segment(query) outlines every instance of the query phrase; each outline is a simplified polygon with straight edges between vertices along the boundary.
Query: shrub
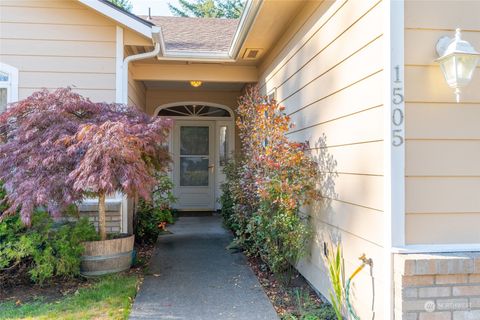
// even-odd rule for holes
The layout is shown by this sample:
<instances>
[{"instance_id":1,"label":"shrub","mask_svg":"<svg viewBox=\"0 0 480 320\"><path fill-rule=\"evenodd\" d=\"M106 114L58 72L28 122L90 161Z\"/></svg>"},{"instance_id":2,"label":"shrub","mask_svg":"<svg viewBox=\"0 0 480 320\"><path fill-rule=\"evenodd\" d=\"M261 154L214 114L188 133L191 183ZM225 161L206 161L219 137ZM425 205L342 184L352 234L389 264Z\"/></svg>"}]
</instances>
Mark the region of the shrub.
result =
<instances>
[{"instance_id":1,"label":"shrub","mask_svg":"<svg viewBox=\"0 0 480 320\"><path fill-rule=\"evenodd\" d=\"M99 232L103 241L106 237L105 196L118 191L131 197L138 196L149 199L151 189L155 183L154 174L156 170L165 169L170 159L165 143L168 137L171 121L158 117L152 117L133 107L120 104L94 103L67 88L50 92L46 90L40 91L25 99L9 106L8 110L0 115L0 178L4 181L8 196L9 207L0 218L20 212L21 221L30 226L32 214L37 207L44 207L52 216L56 217L63 213L69 205L86 197L99 196Z\"/></svg>"},{"instance_id":2,"label":"shrub","mask_svg":"<svg viewBox=\"0 0 480 320\"><path fill-rule=\"evenodd\" d=\"M0 180L0 216L1 216L3 212L7 209L6 196L6 191L3 186L3 184Z\"/></svg>"},{"instance_id":3,"label":"shrub","mask_svg":"<svg viewBox=\"0 0 480 320\"><path fill-rule=\"evenodd\" d=\"M240 100L237 123L243 154L243 158L227 166L225 170L227 181L223 186L222 211L227 226L231 227L235 232L237 244L245 249L248 254L260 256L273 272L278 273L286 271L306 253L307 243L310 236L310 228L300 214L300 208L321 196L315 187L319 177L318 166L307 154L309 148L308 143L301 143L288 140L286 134L293 126L283 107L279 106L275 101L259 95L257 88L250 88Z\"/></svg>"},{"instance_id":4,"label":"shrub","mask_svg":"<svg viewBox=\"0 0 480 320\"><path fill-rule=\"evenodd\" d=\"M86 217L74 222L55 223L51 217L44 211L36 210L32 216L31 228L24 227L19 214L7 217L0 223L0 279L3 275L14 274L26 269L32 281L41 283L50 278L58 276L65 276L69 277L78 275L80 270L80 257L84 249L81 242L97 239L96 230Z\"/></svg>"},{"instance_id":5,"label":"shrub","mask_svg":"<svg viewBox=\"0 0 480 320\"><path fill-rule=\"evenodd\" d=\"M238 169L234 160L230 160L225 164L223 171L226 176L226 182L221 185L222 194L220 198L221 208L221 214L223 218L225 226L230 229L235 233L240 230L240 227L235 210L235 202L236 198L234 192L238 187L237 185L239 180L238 174Z\"/></svg>"},{"instance_id":6,"label":"shrub","mask_svg":"<svg viewBox=\"0 0 480 320\"><path fill-rule=\"evenodd\" d=\"M173 184L168 176L165 172L157 172L156 177L157 183L152 192L151 201L147 201L142 199L139 201L135 217L136 221L135 226L135 241L141 244L151 244L155 243L160 233L165 227L165 223L173 223L173 217L171 208L171 204L176 200L172 192Z\"/></svg>"}]
</instances>

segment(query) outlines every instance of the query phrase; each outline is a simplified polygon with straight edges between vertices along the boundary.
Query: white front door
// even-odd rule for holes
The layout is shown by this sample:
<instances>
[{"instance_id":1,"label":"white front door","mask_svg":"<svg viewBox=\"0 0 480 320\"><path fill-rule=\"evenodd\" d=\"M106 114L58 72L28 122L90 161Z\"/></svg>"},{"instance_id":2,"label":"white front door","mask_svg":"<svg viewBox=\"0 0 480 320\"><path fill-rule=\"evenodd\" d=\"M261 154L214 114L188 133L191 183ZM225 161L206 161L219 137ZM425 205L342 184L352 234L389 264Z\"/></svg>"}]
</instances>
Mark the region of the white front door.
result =
<instances>
[{"instance_id":1,"label":"white front door","mask_svg":"<svg viewBox=\"0 0 480 320\"><path fill-rule=\"evenodd\" d=\"M176 208L182 210L215 210L215 172L214 167L215 163L214 150L215 136L215 122L211 121L176 121L174 130L173 149L174 166L173 175L175 196L177 197Z\"/></svg>"}]
</instances>

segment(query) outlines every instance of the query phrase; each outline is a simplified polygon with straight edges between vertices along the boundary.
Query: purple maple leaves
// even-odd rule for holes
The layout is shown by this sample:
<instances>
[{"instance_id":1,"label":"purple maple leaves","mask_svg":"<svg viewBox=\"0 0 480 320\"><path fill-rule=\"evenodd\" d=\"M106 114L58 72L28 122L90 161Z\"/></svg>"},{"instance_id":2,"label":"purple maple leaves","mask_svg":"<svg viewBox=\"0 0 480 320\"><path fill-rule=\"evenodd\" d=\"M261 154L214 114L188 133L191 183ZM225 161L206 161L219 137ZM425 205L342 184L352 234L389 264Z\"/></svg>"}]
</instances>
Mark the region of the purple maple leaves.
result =
<instances>
[{"instance_id":1,"label":"purple maple leaves","mask_svg":"<svg viewBox=\"0 0 480 320\"><path fill-rule=\"evenodd\" d=\"M53 92L45 90L35 93L26 99L11 105L7 111L0 115L0 180L4 181L8 194L8 203L10 207L4 214L11 214L19 210L24 223L29 224L32 211L37 207L44 207L54 216L59 216L68 205L83 198L88 194L108 194L119 190L131 196L138 195L147 199L156 180L152 176L156 170L166 170L170 158L165 146L171 126L171 120L155 117L151 117L133 107L118 104L94 103L73 92L69 89L59 89Z\"/></svg>"}]
</instances>

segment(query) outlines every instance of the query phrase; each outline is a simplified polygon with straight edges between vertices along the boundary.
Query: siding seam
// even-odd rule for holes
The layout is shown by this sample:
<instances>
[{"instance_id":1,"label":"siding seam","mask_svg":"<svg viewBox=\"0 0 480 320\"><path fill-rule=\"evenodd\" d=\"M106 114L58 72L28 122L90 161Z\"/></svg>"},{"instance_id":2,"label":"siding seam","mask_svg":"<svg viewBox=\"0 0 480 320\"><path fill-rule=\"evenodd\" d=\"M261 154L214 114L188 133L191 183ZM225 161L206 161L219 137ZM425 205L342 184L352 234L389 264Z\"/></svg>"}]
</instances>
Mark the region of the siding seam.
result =
<instances>
[{"instance_id":1,"label":"siding seam","mask_svg":"<svg viewBox=\"0 0 480 320\"><path fill-rule=\"evenodd\" d=\"M347 61L355 55L360 52L379 39L384 35L382 34L373 39L345 58L341 60L337 63L319 75L315 77L304 85L300 87L289 95L284 98L278 103L282 103L290 98L314 82L339 66L343 63ZM282 87L280 85L277 89L277 90Z\"/></svg>"},{"instance_id":2,"label":"siding seam","mask_svg":"<svg viewBox=\"0 0 480 320\"><path fill-rule=\"evenodd\" d=\"M345 144L329 145L328 145L324 147L314 147L307 149L310 150L328 149L330 148L338 148L352 146L364 144L373 143L384 142L384 140L382 139L377 139L379 140L362 141L358 142L354 142Z\"/></svg>"},{"instance_id":3,"label":"siding seam","mask_svg":"<svg viewBox=\"0 0 480 320\"><path fill-rule=\"evenodd\" d=\"M286 83L294 76L297 74L311 62L319 55L327 49L335 42L341 37L363 18L366 15L382 1L379 1L357 20L349 26L335 38L313 56L309 59L299 68L291 75L288 77L281 83L277 87L276 85L277 89L281 87ZM319 76L321 76L346 60L347 60L356 53L365 47L369 44L382 36L382 33L366 44L349 55L345 58L341 60L335 65L329 69L327 69L324 73ZM260 88L262 88L270 81L266 81L264 85ZM292 58L296 55L295 54Z\"/></svg>"},{"instance_id":4,"label":"siding seam","mask_svg":"<svg viewBox=\"0 0 480 320\"><path fill-rule=\"evenodd\" d=\"M318 123L294 130L288 132L286 135L288 135L300 132L325 124L350 117L353 116L372 110L382 107L383 107L383 104L379 104L372 107L370 107L348 114L344 115L334 118Z\"/></svg>"}]
</instances>

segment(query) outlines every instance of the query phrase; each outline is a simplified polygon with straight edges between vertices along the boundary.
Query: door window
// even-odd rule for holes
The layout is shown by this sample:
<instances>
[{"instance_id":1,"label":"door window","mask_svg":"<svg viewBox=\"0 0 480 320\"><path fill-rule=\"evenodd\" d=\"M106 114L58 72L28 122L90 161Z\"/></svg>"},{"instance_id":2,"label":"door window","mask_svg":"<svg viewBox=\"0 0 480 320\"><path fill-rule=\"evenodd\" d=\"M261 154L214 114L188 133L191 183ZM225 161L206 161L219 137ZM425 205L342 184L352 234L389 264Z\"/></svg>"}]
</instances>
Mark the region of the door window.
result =
<instances>
[{"instance_id":1,"label":"door window","mask_svg":"<svg viewBox=\"0 0 480 320\"><path fill-rule=\"evenodd\" d=\"M180 186L209 186L209 127L195 126L180 126Z\"/></svg>"}]
</instances>

